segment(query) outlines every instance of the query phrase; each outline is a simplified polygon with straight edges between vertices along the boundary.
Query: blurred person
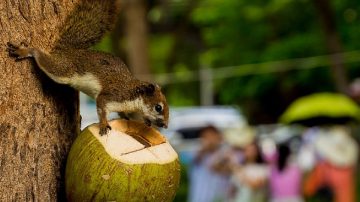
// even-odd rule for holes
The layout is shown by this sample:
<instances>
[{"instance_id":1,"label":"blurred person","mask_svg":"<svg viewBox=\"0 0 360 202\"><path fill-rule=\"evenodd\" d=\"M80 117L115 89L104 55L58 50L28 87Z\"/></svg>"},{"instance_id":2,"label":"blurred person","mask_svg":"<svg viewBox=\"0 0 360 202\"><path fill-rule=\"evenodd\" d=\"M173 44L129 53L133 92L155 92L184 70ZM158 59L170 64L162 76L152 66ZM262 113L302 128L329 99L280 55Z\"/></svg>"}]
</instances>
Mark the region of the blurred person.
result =
<instances>
[{"instance_id":1,"label":"blurred person","mask_svg":"<svg viewBox=\"0 0 360 202\"><path fill-rule=\"evenodd\" d=\"M350 135L350 133L344 126L337 126L322 130L321 131L315 141L315 147L320 159L313 170L310 173L306 179L304 185L304 193L306 197L316 196L320 197L323 201L346 202L355 202L355 168L358 157L358 148L357 144Z\"/></svg>"},{"instance_id":2,"label":"blurred person","mask_svg":"<svg viewBox=\"0 0 360 202\"><path fill-rule=\"evenodd\" d=\"M222 136L219 130L212 126L207 126L200 130L200 148L195 157L191 166L190 171L190 185L189 202L212 202L225 201L227 196L227 192L229 184L229 179L227 175L217 170L216 166L221 158L222 152Z\"/></svg>"},{"instance_id":3,"label":"blurred person","mask_svg":"<svg viewBox=\"0 0 360 202\"><path fill-rule=\"evenodd\" d=\"M272 138L267 138L262 140L262 146L264 150L263 154L266 161L269 165L270 169L269 181L270 197L271 202L303 202L302 193L302 171L299 165L297 156L293 153L299 150L300 142L299 135L301 130L297 127L282 126L278 126L275 130L267 135Z\"/></svg>"},{"instance_id":4,"label":"blurred person","mask_svg":"<svg viewBox=\"0 0 360 202\"><path fill-rule=\"evenodd\" d=\"M256 141L254 141L243 148L243 164L239 166L234 167L231 180L233 184L235 189L235 193L232 202L261 202L266 201L267 191L266 192L268 173L268 168L264 162L261 153L260 149Z\"/></svg>"},{"instance_id":5,"label":"blurred person","mask_svg":"<svg viewBox=\"0 0 360 202\"><path fill-rule=\"evenodd\" d=\"M255 134L254 129L248 126L243 126L245 127L235 128L230 128L226 130L224 135L225 139L225 141L229 147L227 148L226 153L223 157L227 159L222 159L222 162L219 162L219 167L222 166L222 169L229 173L233 172L232 171L232 168L243 164L244 162L244 148L249 145L253 143L255 139Z\"/></svg>"},{"instance_id":6,"label":"blurred person","mask_svg":"<svg viewBox=\"0 0 360 202\"><path fill-rule=\"evenodd\" d=\"M297 164L291 157L291 151L289 147L287 142L277 144L277 149L275 154L272 159L268 157L271 166L270 171L269 183L271 198L271 202L303 202L301 186L302 180L302 172Z\"/></svg>"}]
</instances>

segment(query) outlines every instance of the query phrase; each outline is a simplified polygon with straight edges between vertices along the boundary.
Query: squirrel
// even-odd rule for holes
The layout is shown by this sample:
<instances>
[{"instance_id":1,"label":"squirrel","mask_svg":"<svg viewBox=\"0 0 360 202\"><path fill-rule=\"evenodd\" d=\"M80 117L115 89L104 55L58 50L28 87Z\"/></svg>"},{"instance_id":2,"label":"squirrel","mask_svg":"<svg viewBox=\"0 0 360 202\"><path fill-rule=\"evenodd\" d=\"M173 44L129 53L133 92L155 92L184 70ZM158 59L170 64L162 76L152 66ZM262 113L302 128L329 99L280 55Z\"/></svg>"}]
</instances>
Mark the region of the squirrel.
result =
<instances>
[{"instance_id":1,"label":"squirrel","mask_svg":"<svg viewBox=\"0 0 360 202\"><path fill-rule=\"evenodd\" d=\"M52 51L48 53L36 47L29 47L23 43L17 44L8 42L8 48L9 54L17 59L34 58L38 67L49 77L57 83L69 85L95 99L99 121L100 135L104 135L108 133L111 128L108 123L107 117L110 112L118 112L121 118L129 119L134 114L139 117L149 126L154 125L158 127L162 127L167 128L169 113L168 105L159 85L147 82L141 81L135 78L121 59L109 54L88 49L101 39L105 32L109 30L115 24L115 20L118 12L118 4L116 0L82 0L73 13L69 15L61 29L60 38L55 45Z\"/></svg>"}]
</instances>

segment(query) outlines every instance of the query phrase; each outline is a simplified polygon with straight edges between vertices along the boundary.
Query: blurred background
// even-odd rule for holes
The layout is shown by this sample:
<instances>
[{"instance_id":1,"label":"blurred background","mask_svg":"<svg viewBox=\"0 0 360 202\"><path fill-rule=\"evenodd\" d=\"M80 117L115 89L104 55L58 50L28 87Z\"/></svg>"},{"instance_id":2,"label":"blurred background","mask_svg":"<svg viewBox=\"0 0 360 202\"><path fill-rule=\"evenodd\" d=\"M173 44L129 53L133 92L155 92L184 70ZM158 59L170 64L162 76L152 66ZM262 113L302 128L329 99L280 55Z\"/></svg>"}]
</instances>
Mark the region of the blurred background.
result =
<instances>
[{"instance_id":1,"label":"blurred background","mask_svg":"<svg viewBox=\"0 0 360 202\"><path fill-rule=\"evenodd\" d=\"M104 38L94 49L111 53L122 58L137 78L161 84L171 110L169 128L163 131L178 152L183 167L181 184L175 201L205 202L222 201L331 201L350 202L360 200L357 171L358 167L358 148L360 111L358 105L360 99L360 3L356 0L199 0L123 0L121 14L115 29ZM81 100L82 128L97 121L95 102L82 94ZM289 190L285 190L286 185L290 185Z\"/></svg>"}]
</instances>

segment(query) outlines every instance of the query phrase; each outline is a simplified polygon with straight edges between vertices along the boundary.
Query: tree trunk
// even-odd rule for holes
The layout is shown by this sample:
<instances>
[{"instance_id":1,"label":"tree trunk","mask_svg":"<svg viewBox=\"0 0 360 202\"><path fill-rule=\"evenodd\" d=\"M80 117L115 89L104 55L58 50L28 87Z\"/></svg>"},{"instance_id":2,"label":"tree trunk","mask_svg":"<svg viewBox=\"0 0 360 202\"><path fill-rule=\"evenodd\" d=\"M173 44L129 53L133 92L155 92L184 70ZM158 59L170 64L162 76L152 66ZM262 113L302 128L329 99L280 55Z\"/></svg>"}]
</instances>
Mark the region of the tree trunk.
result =
<instances>
[{"instance_id":1,"label":"tree trunk","mask_svg":"<svg viewBox=\"0 0 360 202\"><path fill-rule=\"evenodd\" d=\"M332 65L331 66L332 73L335 83L335 85L338 91L347 94L349 93L347 75L343 60L343 59L338 53L342 53L342 46L340 38L337 31L337 28L334 14L331 8L331 1L327 0L313 0L314 5L319 16L325 37L327 48L329 53L334 55L330 57Z\"/></svg>"},{"instance_id":2,"label":"tree trunk","mask_svg":"<svg viewBox=\"0 0 360 202\"><path fill-rule=\"evenodd\" d=\"M148 45L148 37L147 16L146 1L142 0L127 0L124 11L125 15L126 26L127 50L129 66L134 74L137 75L149 74L150 72L149 56Z\"/></svg>"},{"instance_id":3,"label":"tree trunk","mask_svg":"<svg viewBox=\"0 0 360 202\"><path fill-rule=\"evenodd\" d=\"M71 11L79 0L64 0L60 1L46 0L37 1L19 0L1 0L0 5L0 40L1 44L0 53L0 171L0 201L64 201L65 197L63 183L66 157L72 142L79 129L79 119L78 92L66 86L56 84L43 74L31 59L27 59L16 62L8 56L6 49L6 42L11 41L17 43L24 41L31 46L50 51L59 36L59 28L66 17Z\"/></svg>"}]
</instances>

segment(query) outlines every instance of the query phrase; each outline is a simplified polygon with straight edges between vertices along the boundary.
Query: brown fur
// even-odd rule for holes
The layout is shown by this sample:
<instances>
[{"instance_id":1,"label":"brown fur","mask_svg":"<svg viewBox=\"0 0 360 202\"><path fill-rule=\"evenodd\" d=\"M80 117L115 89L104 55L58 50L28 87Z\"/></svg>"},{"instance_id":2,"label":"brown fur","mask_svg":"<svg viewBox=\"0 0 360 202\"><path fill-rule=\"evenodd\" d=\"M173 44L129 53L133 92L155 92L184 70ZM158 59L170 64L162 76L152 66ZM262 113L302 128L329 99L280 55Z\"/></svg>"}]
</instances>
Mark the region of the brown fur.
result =
<instances>
[{"instance_id":1,"label":"brown fur","mask_svg":"<svg viewBox=\"0 0 360 202\"><path fill-rule=\"evenodd\" d=\"M143 118L146 123L166 127L168 123L168 115L169 111L165 97L162 93L159 86L138 80L130 72L121 59L109 54L85 49L99 40L107 29L111 27L116 15L116 11L115 0L84 0L75 11L73 15L68 18L67 23L63 28L62 36L52 52L48 54L37 48L28 48L23 45L16 45L9 42L9 48L10 54L19 58L34 57L39 67L55 81L64 84L71 84L76 76L84 76L90 73L97 81L89 81L89 88L93 88L91 82L99 83L101 90L96 96L88 94L97 100L97 109L100 122L100 133L103 134L107 133L109 126L107 122L107 115L109 112L106 107L110 103L123 103L129 101L133 101L139 98L143 100L146 108L153 113L156 105L160 103L164 105L162 111L156 115L164 118L150 120L148 114L143 114ZM122 112L126 113L131 112L124 108ZM134 113L138 112L143 113L140 108Z\"/></svg>"},{"instance_id":2,"label":"brown fur","mask_svg":"<svg viewBox=\"0 0 360 202\"><path fill-rule=\"evenodd\" d=\"M119 8L120 3L116 0L82 0L69 17L65 21L64 25L62 25L60 39L56 45L57 48L65 49L72 48L80 49L84 49L88 48L93 45L97 42L102 38L104 33L112 28L118 16Z\"/></svg>"}]
</instances>

